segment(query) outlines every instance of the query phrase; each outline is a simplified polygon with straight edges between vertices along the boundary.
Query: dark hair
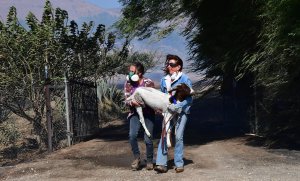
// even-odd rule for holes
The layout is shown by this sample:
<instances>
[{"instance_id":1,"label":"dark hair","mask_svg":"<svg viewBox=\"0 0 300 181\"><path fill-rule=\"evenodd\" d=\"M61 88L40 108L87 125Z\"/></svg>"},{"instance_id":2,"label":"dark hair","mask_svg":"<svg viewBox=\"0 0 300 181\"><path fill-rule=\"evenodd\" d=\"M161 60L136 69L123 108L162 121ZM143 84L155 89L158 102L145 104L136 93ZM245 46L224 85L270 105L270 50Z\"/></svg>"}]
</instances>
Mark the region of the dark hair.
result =
<instances>
[{"instance_id":1,"label":"dark hair","mask_svg":"<svg viewBox=\"0 0 300 181\"><path fill-rule=\"evenodd\" d=\"M164 70L165 74L169 74L169 72L167 68L168 66L169 60L174 59L177 65L180 65L180 67L179 71L182 71L183 66L183 62L181 58L180 57L176 55L168 54L166 57L165 65Z\"/></svg>"},{"instance_id":2,"label":"dark hair","mask_svg":"<svg viewBox=\"0 0 300 181\"><path fill-rule=\"evenodd\" d=\"M137 62L132 65L135 66L138 73L142 73L140 74L144 75L145 71L143 64L139 62Z\"/></svg>"}]
</instances>

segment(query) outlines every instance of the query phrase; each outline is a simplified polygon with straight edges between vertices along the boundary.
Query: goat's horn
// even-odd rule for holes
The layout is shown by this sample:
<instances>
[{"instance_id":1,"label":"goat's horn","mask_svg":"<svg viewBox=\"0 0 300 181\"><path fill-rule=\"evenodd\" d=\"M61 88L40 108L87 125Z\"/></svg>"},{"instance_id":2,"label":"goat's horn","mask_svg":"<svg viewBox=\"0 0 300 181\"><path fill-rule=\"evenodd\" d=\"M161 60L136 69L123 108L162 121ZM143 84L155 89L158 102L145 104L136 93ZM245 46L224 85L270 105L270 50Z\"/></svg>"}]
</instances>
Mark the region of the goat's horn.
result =
<instances>
[{"instance_id":1,"label":"goat's horn","mask_svg":"<svg viewBox=\"0 0 300 181\"><path fill-rule=\"evenodd\" d=\"M194 94L195 92L191 87L190 92L190 94Z\"/></svg>"}]
</instances>

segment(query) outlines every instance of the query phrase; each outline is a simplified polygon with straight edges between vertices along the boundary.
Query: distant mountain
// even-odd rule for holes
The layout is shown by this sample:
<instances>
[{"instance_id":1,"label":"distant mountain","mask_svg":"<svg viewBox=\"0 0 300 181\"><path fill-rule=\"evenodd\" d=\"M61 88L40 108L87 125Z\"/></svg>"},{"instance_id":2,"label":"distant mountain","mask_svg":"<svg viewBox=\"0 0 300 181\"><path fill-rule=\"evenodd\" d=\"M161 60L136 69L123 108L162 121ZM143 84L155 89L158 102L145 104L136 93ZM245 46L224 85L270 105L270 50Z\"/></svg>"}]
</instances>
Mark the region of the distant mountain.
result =
<instances>
[{"instance_id":1,"label":"distant mountain","mask_svg":"<svg viewBox=\"0 0 300 181\"><path fill-rule=\"evenodd\" d=\"M67 11L68 11L70 20L77 20L83 17L89 17L96 16L99 14L103 13L107 14L111 16L118 17L120 14L120 9L105 9L94 5L84 0L50 0L51 3L54 9L58 7ZM1 0L0 3L0 16L2 21L5 20L9 10L9 7L14 6L16 7L17 11L18 17L20 20L24 20L27 15L30 11L34 13L37 17L39 20L42 16L43 10L45 4L45 0L21 0L23 1L17 0Z\"/></svg>"},{"instance_id":2,"label":"distant mountain","mask_svg":"<svg viewBox=\"0 0 300 181\"><path fill-rule=\"evenodd\" d=\"M178 31L175 31L169 35L165 38L160 40L161 41L153 41L148 39L141 41L134 41L134 47L135 49L144 50L146 51L150 49L151 50L165 53L170 54L175 54L181 57L183 60L186 59L187 55L186 45L184 37L180 36Z\"/></svg>"}]
</instances>

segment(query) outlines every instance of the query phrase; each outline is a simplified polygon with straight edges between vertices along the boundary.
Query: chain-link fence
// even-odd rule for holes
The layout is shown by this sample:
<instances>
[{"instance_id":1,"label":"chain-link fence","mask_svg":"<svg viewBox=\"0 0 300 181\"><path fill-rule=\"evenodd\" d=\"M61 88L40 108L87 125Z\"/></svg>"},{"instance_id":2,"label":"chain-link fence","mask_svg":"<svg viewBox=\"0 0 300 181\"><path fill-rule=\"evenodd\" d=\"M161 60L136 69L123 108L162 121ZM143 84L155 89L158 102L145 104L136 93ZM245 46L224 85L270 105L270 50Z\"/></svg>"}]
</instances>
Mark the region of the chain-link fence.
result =
<instances>
[{"instance_id":1,"label":"chain-link fence","mask_svg":"<svg viewBox=\"0 0 300 181\"><path fill-rule=\"evenodd\" d=\"M52 149L55 150L68 146L67 141L67 131L66 116L65 85L63 82L61 82L54 85L50 86L50 102L51 108L52 136Z\"/></svg>"},{"instance_id":2,"label":"chain-link fence","mask_svg":"<svg viewBox=\"0 0 300 181\"><path fill-rule=\"evenodd\" d=\"M3 166L20 162L21 161L30 159L33 155L63 148L82 140L82 139L97 133L99 127L96 88L95 84L87 81L53 81L44 88L49 90L48 99L45 97L46 105L48 100L50 110L47 106L40 107L42 113L39 118L38 116L33 116L37 120L29 120L11 113L8 109L0 108L1 117L0 128L0 166ZM35 112L29 109L28 114L35 114ZM48 150L50 146L52 150ZM48 96L46 94L41 96Z\"/></svg>"}]
</instances>

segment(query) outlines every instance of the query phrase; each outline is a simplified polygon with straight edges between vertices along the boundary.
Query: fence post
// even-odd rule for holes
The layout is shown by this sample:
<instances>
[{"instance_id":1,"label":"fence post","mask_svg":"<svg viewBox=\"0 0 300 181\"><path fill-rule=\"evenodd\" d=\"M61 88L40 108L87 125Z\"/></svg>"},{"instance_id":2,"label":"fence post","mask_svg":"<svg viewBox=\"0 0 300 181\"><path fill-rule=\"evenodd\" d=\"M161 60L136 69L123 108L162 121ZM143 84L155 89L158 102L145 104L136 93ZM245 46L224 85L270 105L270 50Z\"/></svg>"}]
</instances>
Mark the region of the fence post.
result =
<instances>
[{"instance_id":1,"label":"fence post","mask_svg":"<svg viewBox=\"0 0 300 181\"><path fill-rule=\"evenodd\" d=\"M47 123L48 139L48 152L52 152L52 117L50 99L50 91L49 89L50 79L48 75L48 67L49 66L45 65L45 91L46 109L46 119Z\"/></svg>"},{"instance_id":2,"label":"fence post","mask_svg":"<svg viewBox=\"0 0 300 181\"><path fill-rule=\"evenodd\" d=\"M72 128L71 130L70 117L70 100L69 83L67 73L66 71L65 74L64 78L65 88L65 100L66 116L67 132L67 142L69 147L71 144L71 138L72 132L71 133Z\"/></svg>"},{"instance_id":3,"label":"fence post","mask_svg":"<svg viewBox=\"0 0 300 181\"><path fill-rule=\"evenodd\" d=\"M258 100L257 91L257 79L255 74L254 83L254 92L253 90L254 94L254 129L253 131L255 135L259 135L260 134L259 132L258 113L258 104L257 100L258 102L257 98Z\"/></svg>"}]
</instances>

